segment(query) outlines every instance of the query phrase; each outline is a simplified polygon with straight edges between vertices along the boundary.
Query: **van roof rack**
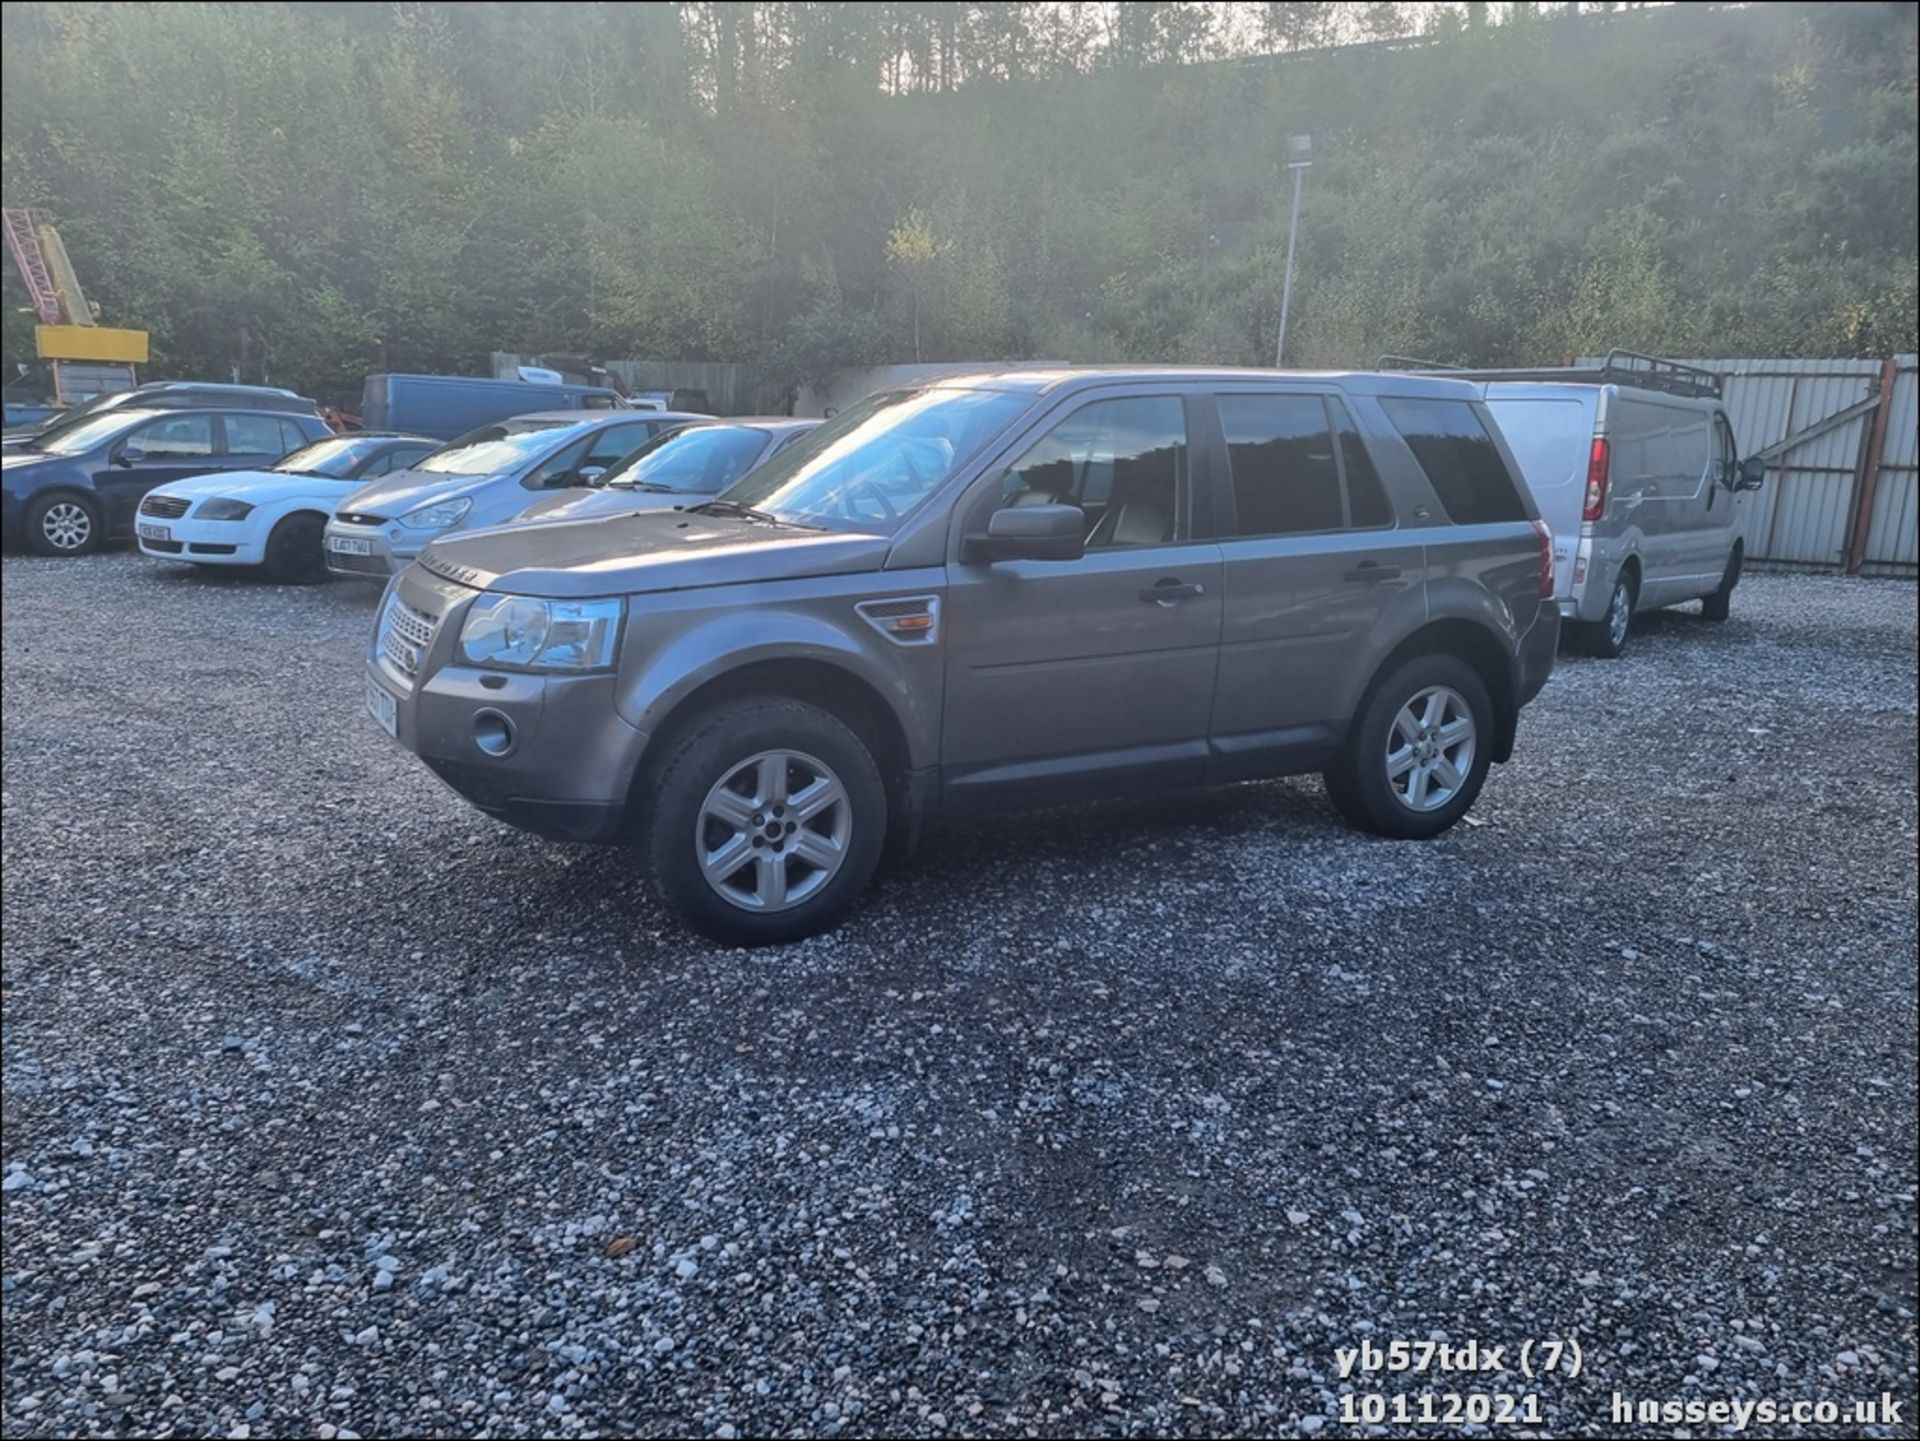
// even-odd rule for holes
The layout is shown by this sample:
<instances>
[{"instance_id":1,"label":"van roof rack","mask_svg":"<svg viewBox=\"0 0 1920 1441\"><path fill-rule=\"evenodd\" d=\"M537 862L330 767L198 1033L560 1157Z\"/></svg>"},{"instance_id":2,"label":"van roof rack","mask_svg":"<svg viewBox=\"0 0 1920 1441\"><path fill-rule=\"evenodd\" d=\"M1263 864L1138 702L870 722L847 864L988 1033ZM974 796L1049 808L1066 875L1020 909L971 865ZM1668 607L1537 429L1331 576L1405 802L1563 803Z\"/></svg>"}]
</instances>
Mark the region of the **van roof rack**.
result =
<instances>
[{"instance_id":1,"label":"van roof rack","mask_svg":"<svg viewBox=\"0 0 1920 1441\"><path fill-rule=\"evenodd\" d=\"M1377 362L1377 369L1437 372L1461 379L1618 384L1694 398L1721 398L1723 378L1716 372L1672 360L1615 348L1596 366L1509 368L1467 368L1401 356L1382 355Z\"/></svg>"}]
</instances>

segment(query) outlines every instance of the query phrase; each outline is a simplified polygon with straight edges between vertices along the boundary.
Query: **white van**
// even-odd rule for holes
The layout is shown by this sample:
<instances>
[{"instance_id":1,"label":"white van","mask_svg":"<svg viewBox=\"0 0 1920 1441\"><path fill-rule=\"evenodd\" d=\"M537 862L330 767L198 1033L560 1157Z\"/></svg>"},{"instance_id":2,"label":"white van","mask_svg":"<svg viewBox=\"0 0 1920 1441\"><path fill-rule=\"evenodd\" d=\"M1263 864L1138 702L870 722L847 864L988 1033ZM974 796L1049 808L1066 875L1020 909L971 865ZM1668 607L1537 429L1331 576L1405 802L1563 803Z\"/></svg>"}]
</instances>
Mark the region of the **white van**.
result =
<instances>
[{"instance_id":1,"label":"white van","mask_svg":"<svg viewBox=\"0 0 1920 1441\"><path fill-rule=\"evenodd\" d=\"M1765 465L1755 457L1742 466L1721 397L1720 378L1711 372L1617 350L1599 367L1516 370L1447 370L1448 377L1482 381L1482 392L1554 537L1555 594L1567 633L1591 654L1611 659L1623 652L1635 613L1699 599L1706 619L1725 620L1743 563L1743 543L1738 528L1739 494L1760 488Z\"/></svg>"}]
</instances>

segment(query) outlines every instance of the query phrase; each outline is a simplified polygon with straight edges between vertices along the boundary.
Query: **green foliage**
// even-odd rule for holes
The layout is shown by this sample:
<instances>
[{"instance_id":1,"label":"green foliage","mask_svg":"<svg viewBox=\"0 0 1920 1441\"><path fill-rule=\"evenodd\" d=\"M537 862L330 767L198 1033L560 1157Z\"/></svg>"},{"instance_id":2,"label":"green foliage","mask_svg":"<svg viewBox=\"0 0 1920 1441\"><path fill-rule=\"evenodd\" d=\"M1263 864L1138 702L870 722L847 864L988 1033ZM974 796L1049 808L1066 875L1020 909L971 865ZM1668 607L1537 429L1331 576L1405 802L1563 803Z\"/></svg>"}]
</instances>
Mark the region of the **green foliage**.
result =
<instances>
[{"instance_id":1,"label":"green foliage","mask_svg":"<svg viewBox=\"0 0 1920 1441\"><path fill-rule=\"evenodd\" d=\"M1541 362L1616 345L1686 354L1876 354L1915 348L1916 176L1914 6L1669 7L1573 18L1563 6L1301 4L775 3L441 5L408 0L341 6L295 3L117 4L50 0L8 6L0 121L7 202L49 209L103 318L153 332L156 374L262 377L340 395L377 367L481 371L489 349L757 361L775 390L822 380L839 365L1028 355L1268 363L1286 238L1285 136L1310 130L1316 159L1306 179L1288 361L1346 366L1390 350L1472 362ZM5 359L32 357L22 291L8 267Z\"/></svg>"}]
</instances>

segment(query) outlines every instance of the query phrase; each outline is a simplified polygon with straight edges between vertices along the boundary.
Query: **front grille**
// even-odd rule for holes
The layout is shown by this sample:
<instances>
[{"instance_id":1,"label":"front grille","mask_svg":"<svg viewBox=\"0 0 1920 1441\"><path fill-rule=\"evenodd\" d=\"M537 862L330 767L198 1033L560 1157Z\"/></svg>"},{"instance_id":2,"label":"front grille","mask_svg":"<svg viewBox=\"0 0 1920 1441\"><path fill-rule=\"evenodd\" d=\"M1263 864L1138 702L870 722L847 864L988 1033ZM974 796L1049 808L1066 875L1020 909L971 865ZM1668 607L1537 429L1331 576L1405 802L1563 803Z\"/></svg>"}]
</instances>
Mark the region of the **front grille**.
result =
<instances>
[{"instance_id":1,"label":"front grille","mask_svg":"<svg viewBox=\"0 0 1920 1441\"><path fill-rule=\"evenodd\" d=\"M190 553L197 554L223 556L236 554L238 546L230 544L194 543L188 547Z\"/></svg>"},{"instance_id":2,"label":"front grille","mask_svg":"<svg viewBox=\"0 0 1920 1441\"><path fill-rule=\"evenodd\" d=\"M389 596L379 627L379 643L382 655L397 672L409 677L416 675L437 627L437 619L408 605L397 594Z\"/></svg>"},{"instance_id":3,"label":"front grille","mask_svg":"<svg viewBox=\"0 0 1920 1441\"><path fill-rule=\"evenodd\" d=\"M412 644L423 648L430 643L437 625L437 619L413 608L395 596L390 605L388 618L395 631Z\"/></svg>"},{"instance_id":4,"label":"front grille","mask_svg":"<svg viewBox=\"0 0 1920 1441\"><path fill-rule=\"evenodd\" d=\"M385 557L378 555L357 555L329 550L326 554L327 564L332 570L384 577L389 573L389 566Z\"/></svg>"},{"instance_id":5,"label":"front grille","mask_svg":"<svg viewBox=\"0 0 1920 1441\"><path fill-rule=\"evenodd\" d=\"M189 500L175 497L150 494L143 498L140 507L140 514L162 518L178 518L184 516L190 508L191 504Z\"/></svg>"},{"instance_id":6,"label":"front grille","mask_svg":"<svg viewBox=\"0 0 1920 1441\"><path fill-rule=\"evenodd\" d=\"M384 518L373 514L345 511L338 511L335 518L341 523L368 526L378 526L384 524Z\"/></svg>"},{"instance_id":7,"label":"front grille","mask_svg":"<svg viewBox=\"0 0 1920 1441\"><path fill-rule=\"evenodd\" d=\"M143 539L141 543L149 550L166 554L178 554L182 552L184 546L180 542Z\"/></svg>"}]
</instances>

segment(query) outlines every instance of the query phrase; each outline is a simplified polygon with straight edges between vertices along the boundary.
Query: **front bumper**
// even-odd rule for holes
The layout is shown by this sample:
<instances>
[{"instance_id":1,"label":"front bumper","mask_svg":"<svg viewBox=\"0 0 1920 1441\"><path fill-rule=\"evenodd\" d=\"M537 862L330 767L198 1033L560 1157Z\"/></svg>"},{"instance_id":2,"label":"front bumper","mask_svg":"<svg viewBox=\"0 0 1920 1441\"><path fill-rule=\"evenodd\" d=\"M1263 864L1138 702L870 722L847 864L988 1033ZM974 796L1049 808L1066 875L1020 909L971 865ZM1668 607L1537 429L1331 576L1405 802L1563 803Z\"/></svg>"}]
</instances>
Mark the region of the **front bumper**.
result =
<instances>
[{"instance_id":1,"label":"front bumper","mask_svg":"<svg viewBox=\"0 0 1920 1441\"><path fill-rule=\"evenodd\" d=\"M336 517L329 520L324 533L323 546L327 568L333 574L355 579L385 581L402 570L425 549L438 532L410 530L389 519L376 524L348 522Z\"/></svg>"},{"instance_id":2,"label":"front bumper","mask_svg":"<svg viewBox=\"0 0 1920 1441\"><path fill-rule=\"evenodd\" d=\"M456 661L457 633L477 592L412 568L389 589L366 658L366 681L394 699L395 739L422 759L442 781L476 807L511 825L554 839L589 841L619 840L627 831L629 794L648 738L616 713L614 674L544 675L489 670Z\"/></svg>"},{"instance_id":3,"label":"front bumper","mask_svg":"<svg viewBox=\"0 0 1920 1441\"><path fill-rule=\"evenodd\" d=\"M199 521L189 516L165 519L139 515L135 519L136 540L142 553L158 559L210 564L257 566L265 563L265 538L250 521ZM167 540L155 540L139 533L142 527L163 527L167 533Z\"/></svg>"}]
</instances>

